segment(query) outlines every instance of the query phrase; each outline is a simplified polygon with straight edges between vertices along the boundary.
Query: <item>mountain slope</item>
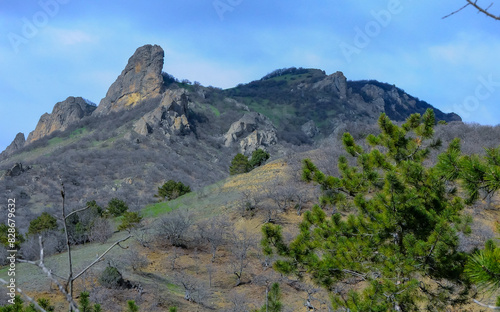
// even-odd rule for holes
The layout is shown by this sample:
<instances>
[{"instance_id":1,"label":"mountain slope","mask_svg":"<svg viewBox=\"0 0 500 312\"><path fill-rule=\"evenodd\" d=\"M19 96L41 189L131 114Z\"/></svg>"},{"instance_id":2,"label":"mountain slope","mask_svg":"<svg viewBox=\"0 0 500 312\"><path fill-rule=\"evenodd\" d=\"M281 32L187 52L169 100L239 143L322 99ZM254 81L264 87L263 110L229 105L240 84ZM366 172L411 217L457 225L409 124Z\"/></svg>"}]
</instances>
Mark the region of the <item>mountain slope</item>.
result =
<instances>
[{"instance_id":1,"label":"mountain slope","mask_svg":"<svg viewBox=\"0 0 500 312\"><path fill-rule=\"evenodd\" d=\"M391 85L374 81L348 81L340 71L330 75L316 69L291 68L275 71L259 80L225 90L182 82L162 71L164 54L160 46L147 45L137 49L97 107L84 99L71 97L55 106L53 112L42 116L36 128L25 141L21 133L0 157L0 168L5 172L17 163L23 163L23 170L9 171L17 174L2 175L0 182L10 196L18 197L28 211L38 212L56 206L61 182L66 184L69 204L77 208L94 199L104 206L113 196L125 199L135 210L152 201L158 186L168 179L179 180L195 189L227 177L230 160L238 151L249 155L258 148L266 149L275 159L300 150L311 149L351 125L358 127L373 124L383 111L395 120L402 120L412 113L422 113L430 105ZM456 114L445 114L435 109L437 118L446 121L461 120Z\"/></svg>"}]
</instances>

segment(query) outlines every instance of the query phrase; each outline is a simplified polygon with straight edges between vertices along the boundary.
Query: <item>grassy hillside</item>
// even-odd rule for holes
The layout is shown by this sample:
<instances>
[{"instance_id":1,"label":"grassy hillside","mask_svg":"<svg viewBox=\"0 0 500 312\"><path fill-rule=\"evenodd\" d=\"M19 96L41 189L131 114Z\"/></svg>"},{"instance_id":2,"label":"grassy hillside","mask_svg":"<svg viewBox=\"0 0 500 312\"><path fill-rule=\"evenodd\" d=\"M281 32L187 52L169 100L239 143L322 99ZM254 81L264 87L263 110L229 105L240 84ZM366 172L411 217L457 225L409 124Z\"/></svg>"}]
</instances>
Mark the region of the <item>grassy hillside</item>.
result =
<instances>
[{"instance_id":1,"label":"grassy hillside","mask_svg":"<svg viewBox=\"0 0 500 312\"><path fill-rule=\"evenodd\" d=\"M141 310L168 311L168 307L174 305L181 311L236 311L235 306L257 308L264 303L266 283L279 282L283 293L284 311L302 311L309 294L314 298L312 302L319 311L327 311L329 300L325 291L316 287L309 280L300 281L294 276L285 277L278 274L264 263L272 263L273 259L266 259L259 248L260 228L267 221L269 207L275 206L278 194L304 193L303 211L309 209L316 200L318 191L315 187L299 181L297 173L302 158L307 157L320 164L331 156L325 150L318 150L271 162L248 173L230 177L219 182L180 197L171 201L152 204L140 209L144 218L142 228L132 233L138 237L147 236L148 247L144 247L137 239L131 238L121 245L127 249L116 247L76 283L77 292L86 290L91 292L91 300L104 302L105 311L122 311L125 300L135 300ZM28 264L17 264L17 284L31 296L50 298L56 305L56 311L62 311L65 305L64 299L38 268ZM163 218L171 216L178 212L189 212L192 217L192 223L186 236L185 247L170 246L161 238L155 236L156 227ZM221 216L230 230L225 234L226 240L218 249L213 263L208 244L199 239L199 224L215 216ZM484 238L485 232L491 231L499 214L494 210L484 210L482 205L469 208L467 212L474 216L473 235L463 241L468 245ZM94 243L77 246L73 252L74 266L77 272L91 262L113 242L125 237L129 233L117 232L104 244ZM98 277L107 265L116 266L125 278L135 285L139 285L145 290L141 295L135 289L105 289L98 283ZM294 208L298 201L292 201L284 211L277 211L273 222L283 225L285 237L296 236L301 218ZM245 235L251 245L249 249L240 285L235 287L237 280L232 266L237 262L234 256L234 234ZM46 258L45 264L59 275L65 276L67 271L67 255L63 253ZM193 286L193 303L184 299L185 291L183 283ZM134 271L130 263L140 262L137 257L142 258L147 263ZM467 311L481 311L474 304L466 307ZM6 267L0 271L0 277L6 278ZM497 207L498 202L494 201L491 207ZM120 221L119 217L114 223L114 228ZM284 186L295 186L291 190Z\"/></svg>"}]
</instances>

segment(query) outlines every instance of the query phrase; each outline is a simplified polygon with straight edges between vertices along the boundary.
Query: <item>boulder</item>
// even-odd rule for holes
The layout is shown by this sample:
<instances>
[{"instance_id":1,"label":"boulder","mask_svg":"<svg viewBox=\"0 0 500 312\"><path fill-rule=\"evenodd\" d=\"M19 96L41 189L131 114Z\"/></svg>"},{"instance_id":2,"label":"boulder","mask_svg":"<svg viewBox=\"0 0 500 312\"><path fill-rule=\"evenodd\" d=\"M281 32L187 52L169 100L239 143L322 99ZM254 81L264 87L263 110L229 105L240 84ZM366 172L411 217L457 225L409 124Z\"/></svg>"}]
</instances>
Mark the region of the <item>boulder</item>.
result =
<instances>
[{"instance_id":1,"label":"boulder","mask_svg":"<svg viewBox=\"0 0 500 312\"><path fill-rule=\"evenodd\" d=\"M304 134L310 138L312 138L318 134L319 132L319 130L312 119L301 126L301 129Z\"/></svg>"},{"instance_id":2,"label":"boulder","mask_svg":"<svg viewBox=\"0 0 500 312\"><path fill-rule=\"evenodd\" d=\"M162 71L164 60L164 51L159 45L146 45L137 49L122 72L108 90L106 97L102 99L97 109L95 110L94 115L98 116L131 108L142 102L144 100L160 96L164 89Z\"/></svg>"}]
</instances>

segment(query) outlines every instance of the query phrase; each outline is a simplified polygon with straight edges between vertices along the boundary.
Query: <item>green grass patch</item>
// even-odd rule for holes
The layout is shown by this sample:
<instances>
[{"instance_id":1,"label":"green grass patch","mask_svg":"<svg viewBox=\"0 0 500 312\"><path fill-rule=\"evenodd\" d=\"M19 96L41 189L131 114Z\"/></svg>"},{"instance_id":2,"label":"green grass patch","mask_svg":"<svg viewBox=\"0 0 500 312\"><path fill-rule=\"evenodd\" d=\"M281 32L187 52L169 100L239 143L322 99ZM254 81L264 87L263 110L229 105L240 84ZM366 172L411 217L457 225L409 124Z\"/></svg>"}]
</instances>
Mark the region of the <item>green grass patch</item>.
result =
<instances>
[{"instance_id":1,"label":"green grass patch","mask_svg":"<svg viewBox=\"0 0 500 312\"><path fill-rule=\"evenodd\" d=\"M75 129L70 135L71 140L72 139L81 135L87 132L87 131L86 127L82 127L82 128Z\"/></svg>"},{"instance_id":2,"label":"green grass patch","mask_svg":"<svg viewBox=\"0 0 500 312\"><path fill-rule=\"evenodd\" d=\"M55 137L49 140L48 141L50 147L56 145L57 145L63 142L64 140L64 139L59 137Z\"/></svg>"},{"instance_id":3,"label":"green grass patch","mask_svg":"<svg viewBox=\"0 0 500 312\"><path fill-rule=\"evenodd\" d=\"M219 110L215 107L211 105L209 105L210 108L212 112L216 117L220 117L221 114Z\"/></svg>"},{"instance_id":4,"label":"green grass patch","mask_svg":"<svg viewBox=\"0 0 500 312\"><path fill-rule=\"evenodd\" d=\"M181 294L183 294L183 289L178 285L171 283L167 283L166 286L168 290L174 293Z\"/></svg>"},{"instance_id":5,"label":"green grass patch","mask_svg":"<svg viewBox=\"0 0 500 312\"><path fill-rule=\"evenodd\" d=\"M170 206L170 202L158 202L160 203L151 204L142 209L141 213L144 217L148 218L155 217L159 216L159 215L167 213L173 210L174 209Z\"/></svg>"}]
</instances>

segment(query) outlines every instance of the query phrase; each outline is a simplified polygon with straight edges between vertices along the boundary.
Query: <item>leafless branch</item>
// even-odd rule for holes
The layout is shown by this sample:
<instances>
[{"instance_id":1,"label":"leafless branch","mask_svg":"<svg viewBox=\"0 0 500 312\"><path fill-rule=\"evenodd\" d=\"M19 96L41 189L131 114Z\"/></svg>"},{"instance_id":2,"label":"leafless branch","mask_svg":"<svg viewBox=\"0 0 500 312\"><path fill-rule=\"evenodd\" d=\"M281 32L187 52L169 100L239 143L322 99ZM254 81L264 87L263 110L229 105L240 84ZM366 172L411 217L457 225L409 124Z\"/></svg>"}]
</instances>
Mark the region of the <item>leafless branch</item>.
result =
<instances>
[{"instance_id":1,"label":"leafless branch","mask_svg":"<svg viewBox=\"0 0 500 312\"><path fill-rule=\"evenodd\" d=\"M19 288L16 288L17 292L21 293L24 297L34 305L37 310L42 312L46 312L34 299L30 297L26 294ZM4 279L0 278L0 282L6 285L8 285L8 281L7 283Z\"/></svg>"},{"instance_id":2,"label":"leafless branch","mask_svg":"<svg viewBox=\"0 0 500 312\"><path fill-rule=\"evenodd\" d=\"M495 19L496 20L500 20L500 15L495 15L487 11L493 4L492 2L488 7L484 8L477 4L477 0L471 1L473 0L466 0L468 3L469 4L476 8L478 11L486 15L491 18Z\"/></svg>"},{"instance_id":3,"label":"leafless branch","mask_svg":"<svg viewBox=\"0 0 500 312\"><path fill-rule=\"evenodd\" d=\"M473 299L474 302L479 305L487 308L496 310L500 310L500 307L489 305L482 303L479 301L475 299Z\"/></svg>"},{"instance_id":4,"label":"leafless branch","mask_svg":"<svg viewBox=\"0 0 500 312\"><path fill-rule=\"evenodd\" d=\"M33 264L41 268L44 273L46 273L49 279L56 284L60 291L66 298L66 299L70 305L71 309L72 309L76 312L79 312L78 307L78 306L74 301L72 296L67 292L65 288L53 275L50 269L47 268L44 264L44 256L43 249L42 236L39 236L40 254L40 259L38 263L34 262L35 261L30 261L19 259L16 260L19 262L24 263L28 263Z\"/></svg>"},{"instance_id":5,"label":"leafless branch","mask_svg":"<svg viewBox=\"0 0 500 312\"><path fill-rule=\"evenodd\" d=\"M485 8L477 4L477 0L465 0L468 2L464 6L457 10L443 17L443 19L447 18L461 11L470 5L477 9L480 12L486 15L491 18L495 19L496 20L500 20L500 15L495 15L491 13L488 10L493 6L493 2L487 7Z\"/></svg>"},{"instance_id":6,"label":"leafless branch","mask_svg":"<svg viewBox=\"0 0 500 312\"><path fill-rule=\"evenodd\" d=\"M125 238L118 241L113 244L102 254L97 258L90 264L74 277L73 280L75 280L83 274L95 264L101 260L112 248L124 241L128 240L133 235L130 235Z\"/></svg>"},{"instance_id":7,"label":"leafless branch","mask_svg":"<svg viewBox=\"0 0 500 312\"><path fill-rule=\"evenodd\" d=\"M461 11L467 7L470 3L465 4L464 6L457 10L441 18L443 19L447 18Z\"/></svg>"},{"instance_id":8,"label":"leafless branch","mask_svg":"<svg viewBox=\"0 0 500 312\"><path fill-rule=\"evenodd\" d=\"M92 206L86 206L86 207L76 210L73 211L67 215L66 214L66 218L68 218L72 215L85 210L91 207Z\"/></svg>"}]
</instances>

